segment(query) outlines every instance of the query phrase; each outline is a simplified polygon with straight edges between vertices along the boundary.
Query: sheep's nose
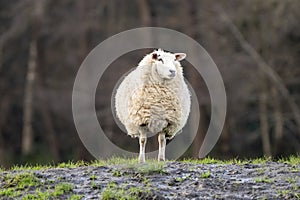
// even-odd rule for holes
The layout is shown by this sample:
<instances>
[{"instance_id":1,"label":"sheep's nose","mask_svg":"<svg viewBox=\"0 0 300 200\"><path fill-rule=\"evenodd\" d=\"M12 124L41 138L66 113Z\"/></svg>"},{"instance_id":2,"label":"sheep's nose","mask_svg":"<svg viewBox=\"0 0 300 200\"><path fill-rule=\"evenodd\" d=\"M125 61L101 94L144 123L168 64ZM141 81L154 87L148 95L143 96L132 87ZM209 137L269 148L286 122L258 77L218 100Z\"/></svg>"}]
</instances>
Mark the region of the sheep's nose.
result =
<instances>
[{"instance_id":1,"label":"sheep's nose","mask_svg":"<svg viewBox=\"0 0 300 200\"><path fill-rule=\"evenodd\" d=\"M168 71L172 74L175 74L176 71L174 70L170 70Z\"/></svg>"},{"instance_id":2,"label":"sheep's nose","mask_svg":"<svg viewBox=\"0 0 300 200\"><path fill-rule=\"evenodd\" d=\"M168 76L171 78L175 77L176 73L175 75L176 71L174 70L169 70L170 73L172 73Z\"/></svg>"}]
</instances>

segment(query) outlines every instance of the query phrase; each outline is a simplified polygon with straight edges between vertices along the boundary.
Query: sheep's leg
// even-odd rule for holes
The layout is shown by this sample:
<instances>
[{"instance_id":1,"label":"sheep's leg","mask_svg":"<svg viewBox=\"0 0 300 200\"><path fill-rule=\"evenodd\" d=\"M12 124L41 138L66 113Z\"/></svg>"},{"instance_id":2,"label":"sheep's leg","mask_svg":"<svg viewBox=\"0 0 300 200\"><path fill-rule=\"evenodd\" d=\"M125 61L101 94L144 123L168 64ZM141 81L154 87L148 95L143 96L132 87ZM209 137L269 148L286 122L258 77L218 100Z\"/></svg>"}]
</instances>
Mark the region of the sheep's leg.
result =
<instances>
[{"instance_id":1,"label":"sheep's leg","mask_svg":"<svg viewBox=\"0 0 300 200\"><path fill-rule=\"evenodd\" d=\"M163 133L159 133L158 138L159 146L158 161L165 161L165 153L166 141L165 134Z\"/></svg>"},{"instance_id":2,"label":"sheep's leg","mask_svg":"<svg viewBox=\"0 0 300 200\"><path fill-rule=\"evenodd\" d=\"M145 161L145 149L147 138L145 133L141 133L139 137L140 150L139 155L139 161L140 163L144 163Z\"/></svg>"}]
</instances>

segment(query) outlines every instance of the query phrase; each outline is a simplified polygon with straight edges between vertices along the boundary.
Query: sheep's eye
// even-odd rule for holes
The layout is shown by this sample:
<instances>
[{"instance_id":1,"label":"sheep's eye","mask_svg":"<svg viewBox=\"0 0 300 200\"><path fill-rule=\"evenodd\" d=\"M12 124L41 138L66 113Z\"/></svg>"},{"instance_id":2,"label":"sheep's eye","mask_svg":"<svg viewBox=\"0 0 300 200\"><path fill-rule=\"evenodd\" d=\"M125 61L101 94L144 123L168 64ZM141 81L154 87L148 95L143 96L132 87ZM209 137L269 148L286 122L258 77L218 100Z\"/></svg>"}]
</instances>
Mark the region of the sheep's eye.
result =
<instances>
[{"instance_id":1,"label":"sheep's eye","mask_svg":"<svg viewBox=\"0 0 300 200\"><path fill-rule=\"evenodd\" d=\"M163 63L164 63L162 59L160 58L157 60L159 61Z\"/></svg>"}]
</instances>

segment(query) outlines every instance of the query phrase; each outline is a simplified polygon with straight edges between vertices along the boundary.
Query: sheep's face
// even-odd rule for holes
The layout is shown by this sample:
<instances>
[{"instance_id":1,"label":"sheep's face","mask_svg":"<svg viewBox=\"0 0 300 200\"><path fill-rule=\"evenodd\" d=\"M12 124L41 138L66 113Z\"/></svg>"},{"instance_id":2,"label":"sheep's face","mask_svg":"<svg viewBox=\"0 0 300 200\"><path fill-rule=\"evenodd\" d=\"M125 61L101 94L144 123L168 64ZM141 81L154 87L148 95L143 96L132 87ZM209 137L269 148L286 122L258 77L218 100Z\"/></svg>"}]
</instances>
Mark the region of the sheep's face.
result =
<instances>
[{"instance_id":1,"label":"sheep's face","mask_svg":"<svg viewBox=\"0 0 300 200\"><path fill-rule=\"evenodd\" d=\"M180 65L179 61L183 60L186 56L186 54L182 53L177 53L173 54L159 50L158 51L154 51L152 54L152 59L155 65L156 69L156 71L161 78L164 79L170 80L176 77L178 71L176 66L180 66Z\"/></svg>"}]
</instances>

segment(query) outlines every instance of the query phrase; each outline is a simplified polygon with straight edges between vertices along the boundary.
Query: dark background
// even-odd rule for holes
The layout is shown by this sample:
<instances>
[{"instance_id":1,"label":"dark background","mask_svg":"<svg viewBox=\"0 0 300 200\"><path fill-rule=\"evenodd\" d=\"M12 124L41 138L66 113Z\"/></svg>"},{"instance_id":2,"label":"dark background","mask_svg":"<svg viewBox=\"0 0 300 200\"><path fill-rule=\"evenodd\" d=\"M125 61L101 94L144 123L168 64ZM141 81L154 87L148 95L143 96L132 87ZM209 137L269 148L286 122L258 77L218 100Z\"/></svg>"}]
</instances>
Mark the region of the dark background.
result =
<instances>
[{"instance_id":1,"label":"dark background","mask_svg":"<svg viewBox=\"0 0 300 200\"><path fill-rule=\"evenodd\" d=\"M72 117L71 98L73 83L78 69L83 60L94 47L107 38L122 31L143 26L155 26L173 29L188 35L200 43L212 57L222 74L227 93L228 109L226 122L220 139L210 155L219 158L248 158L266 155L280 157L298 153L300 149L300 65L300 28L299 24L300 14L300 0L264 0L227 1L167 0L162 1L148 0L134 0L130 1L116 0L97 1L93 0L0 0L0 165L6 167L16 164L27 163L53 163L70 160L89 160L93 158L84 148L77 134ZM100 113L99 120L108 137L117 145L137 152L138 143L121 132L113 120L110 105L110 97L116 81L126 72L137 64L143 55L152 51L148 49L132 52L122 56L111 65L100 80L96 100L96 110ZM202 79L186 61L183 63L186 77L198 93L201 112L200 126L196 139L183 157L197 157L203 139L210 119L210 101L206 86ZM149 142L147 149L155 149L157 145L155 140Z\"/></svg>"}]
</instances>

